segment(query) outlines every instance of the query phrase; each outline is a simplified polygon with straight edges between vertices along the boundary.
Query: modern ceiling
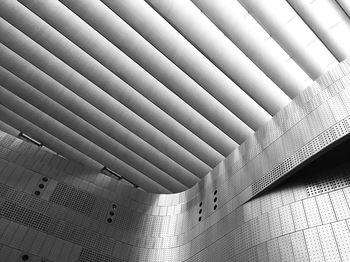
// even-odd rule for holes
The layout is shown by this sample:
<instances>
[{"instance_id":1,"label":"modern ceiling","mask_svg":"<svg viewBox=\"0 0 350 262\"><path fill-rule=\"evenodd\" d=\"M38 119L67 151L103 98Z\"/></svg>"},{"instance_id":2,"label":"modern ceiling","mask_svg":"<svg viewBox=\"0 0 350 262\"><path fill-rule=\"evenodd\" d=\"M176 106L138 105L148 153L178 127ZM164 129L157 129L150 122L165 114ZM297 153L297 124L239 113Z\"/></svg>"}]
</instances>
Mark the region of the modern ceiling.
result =
<instances>
[{"instance_id":1,"label":"modern ceiling","mask_svg":"<svg viewBox=\"0 0 350 262\"><path fill-rule=\"evenodd\" d=\"M159 0L0 0L0 129L17 134L23 132L57 153L99 169L105 167L146 191L165 193L184 191L196 183L316 78L347 57L350 50L350 1L340 0Z\"/></svg>"}]
</instances>

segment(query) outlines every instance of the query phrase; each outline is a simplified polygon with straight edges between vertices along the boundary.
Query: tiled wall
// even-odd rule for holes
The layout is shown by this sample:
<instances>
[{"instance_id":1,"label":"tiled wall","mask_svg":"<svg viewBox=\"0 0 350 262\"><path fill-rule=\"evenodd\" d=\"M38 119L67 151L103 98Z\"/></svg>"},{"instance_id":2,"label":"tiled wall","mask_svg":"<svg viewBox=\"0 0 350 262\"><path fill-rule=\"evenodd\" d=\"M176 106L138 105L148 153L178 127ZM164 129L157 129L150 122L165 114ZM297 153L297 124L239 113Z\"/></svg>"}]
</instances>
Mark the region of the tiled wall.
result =
<instances>
[{"instance_id":1,"label":"tiled wall","mask_svg":"<svg viewBox=\"0 0 350 262\"><path fill-rule=\"evenodd\" d=\"M315 156L319 155L336 144L345 144L350 130L350 74L350 63L346 61L318 80L220 164L198 184L186 192L169 195L150 194L134 188L130 185L68 160L5 133L0 134L0 261L189 261L338 261L350 261L350 233L349 229L350 209L349 167L346 161L336 164L331 161L322 169L316 168L292 177L279 186L274 185L296 172L304 163L309 165ZM275 186L273 191L265 192L270 186Z\"/></svg>"}]
</instances>

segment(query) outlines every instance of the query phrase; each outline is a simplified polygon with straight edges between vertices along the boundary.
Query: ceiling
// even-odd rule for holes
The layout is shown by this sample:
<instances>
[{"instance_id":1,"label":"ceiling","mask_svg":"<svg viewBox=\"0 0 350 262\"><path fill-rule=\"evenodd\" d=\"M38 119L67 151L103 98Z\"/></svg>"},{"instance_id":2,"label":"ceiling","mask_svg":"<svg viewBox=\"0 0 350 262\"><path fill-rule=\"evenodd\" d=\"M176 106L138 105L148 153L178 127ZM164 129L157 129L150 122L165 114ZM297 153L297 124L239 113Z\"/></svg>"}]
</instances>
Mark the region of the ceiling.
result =
<instances>
[{"instance_id":1,"label":"ceiling","mask_svg":"<svg viewBox=\"0 0 350 262\"><path fill-rule=\"evenodd\" d=\"M184 191L197 182L316 78L347 57L350 50L350 2L346 0L214 0L42 0L0 0L0 129L17 135L21 132L61 155L100 169L106 167L113 173L147 191L165 193Z\"/></svg>"}]
</instances>

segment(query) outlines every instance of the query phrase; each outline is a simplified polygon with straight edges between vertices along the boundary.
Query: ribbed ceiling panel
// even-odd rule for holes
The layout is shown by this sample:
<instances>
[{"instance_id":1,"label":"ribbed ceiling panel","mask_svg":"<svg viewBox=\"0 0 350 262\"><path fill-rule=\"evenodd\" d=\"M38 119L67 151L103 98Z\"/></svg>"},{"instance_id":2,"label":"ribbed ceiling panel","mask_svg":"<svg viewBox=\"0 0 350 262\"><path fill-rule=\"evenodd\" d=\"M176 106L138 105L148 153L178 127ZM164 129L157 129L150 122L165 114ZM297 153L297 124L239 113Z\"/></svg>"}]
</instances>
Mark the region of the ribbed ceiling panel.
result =
<instances>
[{"instance_id":1,"label":"ribbed ceiling panel","mask_svg":"<svg viewBox=\"0 0 350 262\"><path fill-rule=\"evenodd\" d=\"M236 46L190 1L153 0L148 2L187 39L197 47L215 65L227 76L260 105L264 110L272 115L278 112L286 104L291 101L271 80ZM212 44L213 39L216 39L216 45ZM246 114L242 118L250 117Z\"/></svg>"},{"instance_id":2,"label":"ribbed ceiling panel","mask_svg":"<svg viewBox=\"0 0 350 262\"><path fill-rule=\"evenodd\" d=\"M316 78L336 63L348 56L350 39L350 21L346 1L252 0L237 1L221 0L216 1L202 0L139 0L135 1L113 0L1 0L0 6L0 128L15 135L22 131L55 152L98 169L106 167L125 179L147 191L162 193L183 191L196 183L300 92L311 80ZM323 20L325 9L332 13L332 22Z\"/></svg>"}]
</instances>

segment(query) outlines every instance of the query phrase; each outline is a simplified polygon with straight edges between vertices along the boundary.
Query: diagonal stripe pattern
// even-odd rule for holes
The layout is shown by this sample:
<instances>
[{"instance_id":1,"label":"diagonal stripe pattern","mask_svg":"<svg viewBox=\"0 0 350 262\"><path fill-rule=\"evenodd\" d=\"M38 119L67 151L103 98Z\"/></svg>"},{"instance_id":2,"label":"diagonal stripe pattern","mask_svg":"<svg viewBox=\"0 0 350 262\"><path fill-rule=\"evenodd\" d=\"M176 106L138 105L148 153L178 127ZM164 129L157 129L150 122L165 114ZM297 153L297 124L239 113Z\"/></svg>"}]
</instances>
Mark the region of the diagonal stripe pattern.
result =
<instances>
[{"instance_id":1,"label":"diagonal stripe pattern","mask_svg":"<svg viewBox=\"0 0 350 262\"><path fill-rule=\"evenodd\" d=\"M350 8L346 1L316 0L216 0L144 0L127 1L119 0L1 0L0 5L0 129L15 135L26 134L59 154L98 169L107 168L146 191L160 193L180 192L192 187L319 76L347 57L350 50ZM323 20L325 12L330 17Z\"/></svg>"}]
</instances>

